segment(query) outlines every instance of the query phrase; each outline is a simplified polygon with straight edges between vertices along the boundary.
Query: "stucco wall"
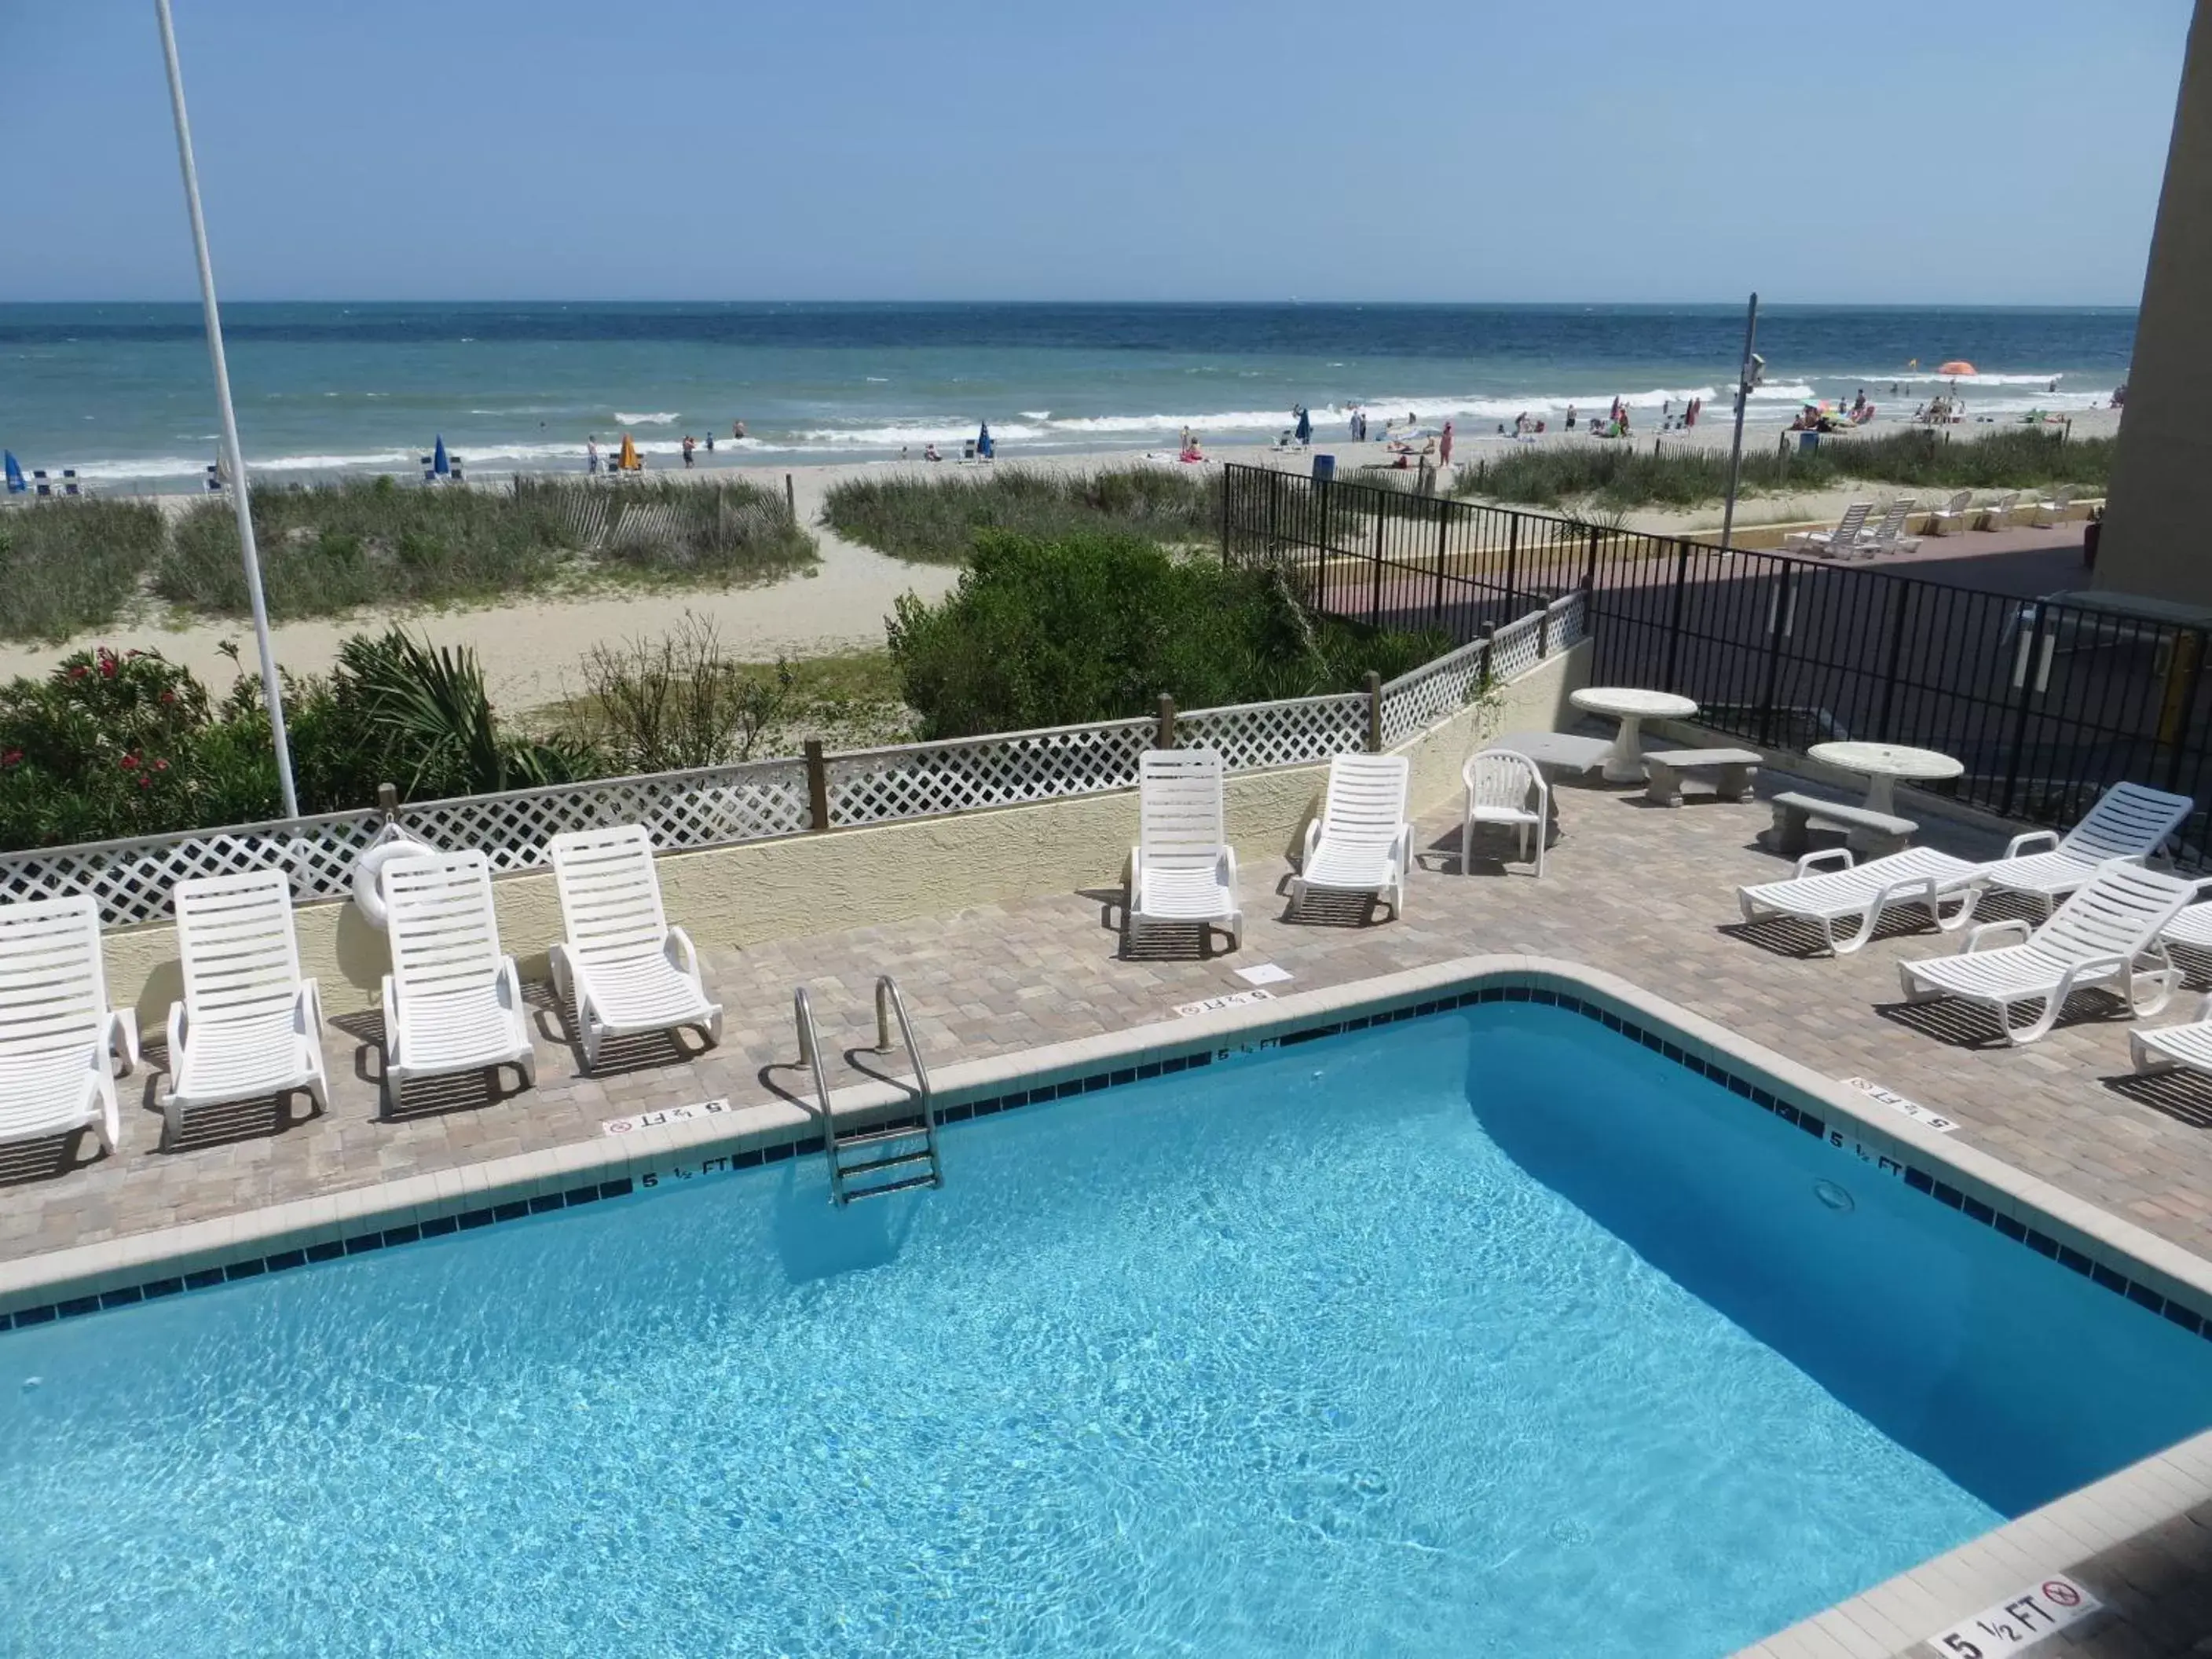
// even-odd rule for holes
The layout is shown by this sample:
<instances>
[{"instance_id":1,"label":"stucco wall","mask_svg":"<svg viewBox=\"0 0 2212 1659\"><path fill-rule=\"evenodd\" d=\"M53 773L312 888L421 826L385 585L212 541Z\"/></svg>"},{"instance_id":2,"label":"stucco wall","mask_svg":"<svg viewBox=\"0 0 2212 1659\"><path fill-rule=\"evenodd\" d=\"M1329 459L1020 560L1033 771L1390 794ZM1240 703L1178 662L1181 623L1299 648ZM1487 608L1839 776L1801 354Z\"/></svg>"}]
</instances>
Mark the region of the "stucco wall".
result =
<instances>
[{"instance_id":1,"label":"stucco wall","mask_svg":"<svg viewBox=\"0 0 2212 1659\"><path fill-rule=\"evenodd\" d=\"M2212 371L2212 312L2204 302L2212 284L2212 8L2198 7L2191 30L2140 313L2133 366L2094 582L2098 588L2198 605L2212 605L2212 562L2203 551L2204 526L2212 520L2212 431L2203 420L2201 387Z\"/></svg>"},{"instance_id":2,"label":"stucco wall","mask_svg":"<svg viewBox=\"0 0 2212 1659\"><path fill-rule=\"evenodd\" d=\"M1136 827L1133 790L663 855L659 867L666 912L699 943L742 945L1121 883ZM1399 747L1412 760L1411 800L1417 814L1454 798L1462 759L1482 738L1508 730L1555 729L1565 710L1567 692L1586 682L1591 647L1586 641L1533 669L1480 704ZM349 902L327 902L301 907L295 918L304 973L319 979L328 1013L374 1008L388 962L384 934L370 927ZM1242 859L1277 860L1297 849L1326 781L1325 764L1233 775L1225 787L1229 834ZM145 1030L161 1026L182 987L173 925L155 924L108 933L105 941L111 1000L135 1006ZM527 978L544 978L545 947L562 935L558 900L550 872L504 876L494 884L501 939Z\"/></svg>"}]
</instances>

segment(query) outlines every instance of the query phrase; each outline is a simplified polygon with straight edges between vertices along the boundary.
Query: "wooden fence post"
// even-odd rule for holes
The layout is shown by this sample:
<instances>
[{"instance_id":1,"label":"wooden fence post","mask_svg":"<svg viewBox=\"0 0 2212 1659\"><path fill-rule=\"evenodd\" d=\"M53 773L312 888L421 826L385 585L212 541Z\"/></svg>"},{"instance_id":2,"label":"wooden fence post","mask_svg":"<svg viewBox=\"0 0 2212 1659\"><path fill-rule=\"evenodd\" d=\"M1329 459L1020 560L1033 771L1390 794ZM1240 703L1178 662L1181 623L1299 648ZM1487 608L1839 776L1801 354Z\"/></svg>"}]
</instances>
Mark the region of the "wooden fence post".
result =
<instances>
[{"instance_id":1,"label":"wooden fence post","mask_svg":"<svg viewBox=\"0 0 2212 1659\"><path fill-rule=\"evenodd\" d=\"M1368 726L1367 749L1369 753L1380 754L1383 750L1383 712L1380 676L1377 672L1370 671L1365 675L1365 688L1368 699Z\"/></svg>"},{"instance_id":2,"label":"wooden fence post","mask_svg":"<svg viewBox=\"0 0 2212 1659\"><path fill-rule=\"evenodd\" d=\"M1176 706L1171 695L1163 692L1157 698L1157 723L1153 748L1170 750L1176 746Z\"/></svg>"},{"instance_id":3,"label":"wooden fence post","mask_svg":"<svg viewBox=\"0 0 2212 1659\"><path fill-rule=\"evenodd\" d=\"M811 830L815 832L825 831L831 827L828 778L823 742L810 738L804 741L803 749L808 792Z\"/></svg>"}]
</instances>

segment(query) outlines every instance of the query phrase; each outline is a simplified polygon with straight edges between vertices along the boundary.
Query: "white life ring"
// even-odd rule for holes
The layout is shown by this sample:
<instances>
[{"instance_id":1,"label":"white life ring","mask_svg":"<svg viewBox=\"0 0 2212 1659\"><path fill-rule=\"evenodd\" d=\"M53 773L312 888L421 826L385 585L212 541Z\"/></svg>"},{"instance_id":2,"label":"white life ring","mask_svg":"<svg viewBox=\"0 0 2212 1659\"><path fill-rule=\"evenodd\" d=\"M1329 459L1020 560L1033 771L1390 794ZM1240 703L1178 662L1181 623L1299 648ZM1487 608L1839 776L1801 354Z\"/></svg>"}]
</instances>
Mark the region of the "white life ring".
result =
<instances>
[{"instance_id":1,"label":"white life ring","mask_svg":"<svg viewBox=\"0 0 2212 1659\"><path fill-rule=\"evenodd\" d=\"M380 871L396 859L431 854L436 849L402 831L370 847L357 861L352 878L353 899L366 921L380 932L387 926L387 908L380 890Z\"/></svg>"}]
</instances>

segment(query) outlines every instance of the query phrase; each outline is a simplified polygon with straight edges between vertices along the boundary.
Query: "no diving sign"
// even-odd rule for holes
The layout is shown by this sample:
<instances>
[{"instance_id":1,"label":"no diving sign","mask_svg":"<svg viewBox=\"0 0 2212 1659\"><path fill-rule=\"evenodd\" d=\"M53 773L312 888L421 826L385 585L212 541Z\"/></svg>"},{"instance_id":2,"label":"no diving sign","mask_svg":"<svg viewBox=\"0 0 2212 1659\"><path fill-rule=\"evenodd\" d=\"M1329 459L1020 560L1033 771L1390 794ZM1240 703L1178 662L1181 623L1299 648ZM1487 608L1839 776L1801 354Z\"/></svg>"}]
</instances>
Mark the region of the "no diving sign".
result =
<instances>
[{"instance_id":1,"label":"no diving sign","mask_svg":"<svg viewBox=\"0 0 2212 1659\"><path fill-rule=\"evenodd\" d=\"M1937 1653L1960 1659L2002 1659L2021 1651L2046 1636L2068 1626L2101 1608L2097 1598L2065 1574L2055 1574L1928 1640Z\"/></svg>"}]
</instances>

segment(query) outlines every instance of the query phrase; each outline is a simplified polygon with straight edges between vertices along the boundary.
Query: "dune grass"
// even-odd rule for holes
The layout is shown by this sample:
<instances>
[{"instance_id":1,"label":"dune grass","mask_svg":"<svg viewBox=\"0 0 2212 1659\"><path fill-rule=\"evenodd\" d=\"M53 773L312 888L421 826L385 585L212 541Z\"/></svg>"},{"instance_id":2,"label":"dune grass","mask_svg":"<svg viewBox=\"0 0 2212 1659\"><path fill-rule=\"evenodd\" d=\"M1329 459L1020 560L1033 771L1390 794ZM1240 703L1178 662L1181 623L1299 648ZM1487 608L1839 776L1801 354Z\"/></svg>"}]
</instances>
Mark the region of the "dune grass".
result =
<instances>
[{"instance_id":1,"label":"dune grass","mask_svg":"<svg viewBox=\"0 0 2212 1659\"><path fill-rule=\"evenodd\" d=\"M1769 441L1747 443L1741 478L1745 494L1817 490L1856 481L1935 489L2032 488L2063 483L2100 491L2109 479L2116 439L2067 440L2036 428L1999 428L1980 438L1948 440L1938 432L1918 428L1881 436L1825 438L1814 454L1783 453ZM1462 470L1455 493L1540 507L1587 503L1615 510L1649 507L1692 507L1721 501L1727 491L1728 457L1725 451L1669 446L1662 438L1660 454L1637 442L1567 442L1528 447Z\"/></svg>"},{"instance_id":2,"label":"dune grass","mask_svg":"<svg viewBox=\"0 0 2212 1659\"><path fill-rule=\"evenodd\" d=\"M779 491L739 479L695 484L670 481L599 486L580 481L521 480L505 489L428 489L380 478L254 495L254 523L269 609L279 619L330 615L363 606L464 602L542 590L561 581L749 582L778 578L813 563L815 539L795 523ZM190 509L177 525L155 571L155 591L181 608L223 615L243 614L248 607L234 514L228 503L210 500Z\"/></svg>"},{"instance_id":3,"label":"dune grass","mask_svg":"<svg viewBox=\"0 0 2212 1659\"><path fill-rule=\"evenodd\" d=\"M825 499L824 520L839 534L893 556L918 562L965 563L979 530L1000 530L1043 539L1086 532L1133 535L1170 545L1212 541L1219 532L1222 484L1219 471L1209 468L1121 467L1081 474L1012 468L858 477L834 485Z\"/></svg>"},{"instance_id":4,"label":"dune grass","mask_svg":"<svg viewBox=\"0 0 2212 1659\"><path fill-rule=\"evenodd\" d=\"M109 623L133 594L163 547L164 526L159 509L142 502L76 499L35 501L0 511L0 638L53 642Z\"/></svg>"}]
</instances>

